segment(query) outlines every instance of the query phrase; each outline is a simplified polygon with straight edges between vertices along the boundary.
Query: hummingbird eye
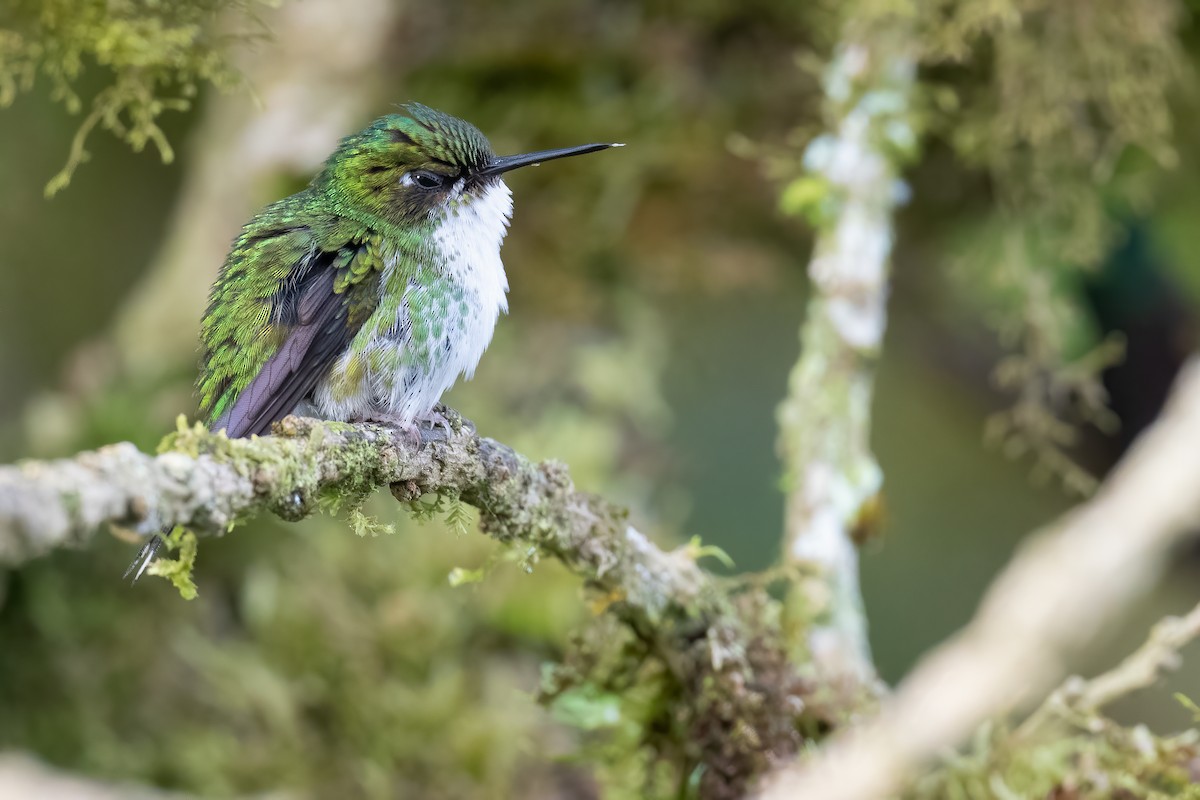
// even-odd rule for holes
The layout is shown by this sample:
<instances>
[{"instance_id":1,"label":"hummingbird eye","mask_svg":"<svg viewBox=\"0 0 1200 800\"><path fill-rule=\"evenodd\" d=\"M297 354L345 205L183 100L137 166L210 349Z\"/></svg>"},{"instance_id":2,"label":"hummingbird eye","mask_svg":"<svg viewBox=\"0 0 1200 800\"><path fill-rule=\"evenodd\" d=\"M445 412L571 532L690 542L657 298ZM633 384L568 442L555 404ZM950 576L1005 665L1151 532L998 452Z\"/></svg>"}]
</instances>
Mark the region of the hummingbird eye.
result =
<instances>
[{"instance_id":1,"label":"hummingbird eye","mask_svg":"<svg viewBox=\"0 0 1200 800\"><path fill-rule=\"evenodd\" d=\"M428 190L439 188L444 183L444 178L438 174L426 171L416 171L411 174L412 181L418 186L423 189Z\"/></svg>"}]
</instances>

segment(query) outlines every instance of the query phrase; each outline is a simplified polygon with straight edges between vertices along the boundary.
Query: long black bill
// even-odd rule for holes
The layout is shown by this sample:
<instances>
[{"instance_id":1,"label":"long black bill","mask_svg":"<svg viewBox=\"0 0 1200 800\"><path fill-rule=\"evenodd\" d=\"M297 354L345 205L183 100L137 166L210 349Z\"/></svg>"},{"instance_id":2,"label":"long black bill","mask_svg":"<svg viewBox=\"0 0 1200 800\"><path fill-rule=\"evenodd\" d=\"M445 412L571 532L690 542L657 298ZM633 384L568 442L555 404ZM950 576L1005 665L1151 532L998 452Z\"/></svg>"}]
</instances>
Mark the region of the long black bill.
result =
<instances>
[{"instance_id":1,"label":"long black bill","mask_svg":"<svg viewBox=\"0 0 1200 800\"><path fill-rule=\"evenodd\" d=\"M487 166L477 173L477 177L486 177L498 175L519 168L557 159L596 152L613 147L620 147L625 145L617 143L599 143L572 147L548 150L516 155L497 157Z\"/></svg>"}]
</instances>

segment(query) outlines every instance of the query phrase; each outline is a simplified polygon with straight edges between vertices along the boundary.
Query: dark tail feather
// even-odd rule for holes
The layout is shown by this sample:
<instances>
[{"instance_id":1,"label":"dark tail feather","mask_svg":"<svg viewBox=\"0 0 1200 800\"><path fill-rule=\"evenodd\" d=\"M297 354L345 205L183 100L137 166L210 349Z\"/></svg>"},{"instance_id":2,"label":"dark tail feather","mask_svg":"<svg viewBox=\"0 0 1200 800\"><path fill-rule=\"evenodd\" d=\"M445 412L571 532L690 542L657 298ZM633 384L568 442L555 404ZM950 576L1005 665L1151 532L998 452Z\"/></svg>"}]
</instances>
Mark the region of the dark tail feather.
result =
<instances>
[{"instance_id":1,"label":"dark tail feather","mask_svg":"<svg viewBox=\"0 0 1200 800\"><path fill-rule=\"evenodd\" d=\"M155 533L148 539L124 573L122 579L126 579L133 573L132 583L136 583L150 564L154 561L165 544L164 535L170 532L170 528L161 533Z\"/></svg>"}]
</instances>

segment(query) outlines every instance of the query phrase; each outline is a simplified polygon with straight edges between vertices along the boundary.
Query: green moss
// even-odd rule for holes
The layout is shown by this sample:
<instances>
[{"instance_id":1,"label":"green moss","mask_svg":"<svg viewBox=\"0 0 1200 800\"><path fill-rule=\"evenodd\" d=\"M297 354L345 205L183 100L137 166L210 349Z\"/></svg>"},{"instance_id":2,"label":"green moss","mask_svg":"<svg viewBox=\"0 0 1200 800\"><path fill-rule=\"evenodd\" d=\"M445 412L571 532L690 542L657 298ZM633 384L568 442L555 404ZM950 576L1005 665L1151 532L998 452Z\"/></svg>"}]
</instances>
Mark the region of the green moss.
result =
<instances>
[{"instance_id":1,"label":"green moss","mask_svg":"<svg viewBox=\"0 0 1200 800\"><path fill-rule=\"evenodd\" d=\"M835 219L839 208L837 196L826 179L819 176L806 174L798 177L786 184L780 194L779 204L780 210L784 213L803 217L811 226L818 229L826 227Z\"/></svg>"},{"instance_id":2,"label":"green moss","mask_svg":"<svg viewBox=\"0 0 1200 800\"><path fill-rule=\"evenodd\" d=\"M356 535L360 537L375 537L381 534L390 535L395 533L395 526L381 521L377 518L364 513L359 506L351 510L348 516L349 524Z\"/></svg>"},{"instance_id":3,"label":"green moss","mask_svg":"<svg viewBox=\"0 0 1200 800\"><path fill-rule=\"evenodd\" d=\"M713 545L704 545L700 536L693 536L682 549L682 553L695 562L705 558L712 558L728 569L735 569L734 560L720 547Z\"/></svg>"},{"instance_id":4,"label":"green moss","mask_svg":"<svg viewBox=\"0 0 1200 800\"><path fill-rule=\"evenodd\" d=\"M987 724L978 731L967 751L952 757L921 779L904 796L910 800L1007 800L1030 797L1069 797L1073 800L1112 800L1116 798L1137 798L1147 800L1193 800L1200 797L1200 785L1193 780L1194 765L1200 754L1200 733L1194 730L1178 736L1158 736L1143 726L1122 727L1098 715L1074 724L1056 725L1036 737L1025 737L1003 725Z\"/></svg>"},{"instance_id":5,"label":"green moss","mask_svg":"<svg viewBox=\"0 0 1200 800\"><path fill-rule=\"evenodd\" d=\"M1084 278L1109 252L1127 218L1143 214L1152 186L1177 163L1173 139L1172 97L1187 69L1178 34L1186 19L1183 5L1173 0L1098 0L1082 15L1071 4L1044 0L941 0L907 7L923 62L938 69L942 102L929 104L928 123L933 134L949 144L964 165L985 175L995 196L992 230L975 231L963 245L957 279L963 296L982 311L1014 358L1005 362L1005 388L1015 399L1013 409L993 420L993 439L1011 451L1032 454L1036 473L1060 479L1068 490L1088 494L1097 482L1070 457L1076 428L1086 425L1111 426L1099 373L1123 357L1115 342L1102 342L1083 289ZM895 13L895 4L870 1L881 17ZM1068 408L1060 398L1076 398Z\"/></svg>"},{"instance_id":6,"label":"green moss","mask_svg":"<svg viewBox=\"0 0 1200 800\"><path fill-rule=\"evenodd\" d=\"M622 597L595 596L592 609L599 615L577 635L562 662L544 668L540 697L559 720L585 733L581 756L596 764L607 797L681 798L731 798L744 796L748 781L766 769L771 761L795 753L802 741L801 730L828 730L828 720L810 699L810 687L801 682L780 634L780 607L760 587L730 585L731 597L708 619L686 613L663 619L651 629L622 622Z\"/></svg>"},{"instance_id":7,"label":"green moss","mask_svg":"<svg viewBox=\"0 0 1200 800\"><path fill-rule=\"evenodd\" d=\"M52 98L73 114L84 113L63 169L48 182L45 191L49 197L67 186L75 170L88 159L87 140L97 127L106 129L139 151L152 143L165 163L173 160L174 152L158 122L163 112L188 110L201 86L231 87L238 82L237 73L228 62L226 50L235 37L217 35L213 28L220 12L237 9L244 21L252 19L246 12L250 4L241 0L189 0L185 2L157 2L153 0L14 0L0 16L0 109L12 104L18 95L31 90L39 78L49 83ZM98 66L106 75L106 85L88 101L77 90L85 71Z\"/></svg>"},{"instance_id":8,"label":"green moss","mask_svg":"<svg viewBox=\"0 0 1200 800\"><path fill-rule=\"evenodd\" d=\"M176 558L158 558L146 570L147 574L158 576L167 580L177 589L181 597L185 600L195 599L198 593L197 587L193 579L193 574L198 548L198 542L195 534L181 527L175 527L164 539L169 551L179 551Z\"/></svg>"}]
</instances>

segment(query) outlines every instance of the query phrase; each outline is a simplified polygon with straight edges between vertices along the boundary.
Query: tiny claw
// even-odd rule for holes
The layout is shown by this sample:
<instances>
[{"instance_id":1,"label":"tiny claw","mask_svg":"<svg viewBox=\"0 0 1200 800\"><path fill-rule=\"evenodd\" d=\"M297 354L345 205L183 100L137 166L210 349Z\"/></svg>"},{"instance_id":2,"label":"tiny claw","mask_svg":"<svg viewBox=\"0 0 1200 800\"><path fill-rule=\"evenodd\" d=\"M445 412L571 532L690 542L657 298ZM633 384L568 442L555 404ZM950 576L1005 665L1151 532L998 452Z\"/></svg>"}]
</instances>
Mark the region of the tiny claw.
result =
<instances>
[{"instance_id":1,"label":"tiny claw","mask_svg":"<svg viewBox=\"0 0 1200 800\"><path fill-rule=\"evenodd\" d=\"M157 557L164 544L162 536L156 533L150 537L140 550L122 576L122 580L128 578L130 574L134 573L131 583L135 584L149 566Z\"/></svg>"},{"instance_id":2,"label":"tiny claw","mask_svg":"<svg viewBox=\"0 0 1200 800\"><path fill-rule=\"evenodd\" d=\"M461 420L457 413L441 403L436 403L431 410L421 417L414 421L418 429L424 428L427 432L426 438L433 440L447 440L454 431L455 427L454 423L455 419Z\"/></svg>"},{"instance_id":3,"label":"tiny claw","mask_svg":"<svg viewBox=\"0 0 1200 800\"><path fill-rule=\"evenodd\" d=\"M477 429L474 423L465 417L458 411L444 404L439 402L432 409L427 418L432 427L442 426L448 435L452 432L456 433L464 431L472 435L477 434Z\"/></svg>"}]
</instances>

